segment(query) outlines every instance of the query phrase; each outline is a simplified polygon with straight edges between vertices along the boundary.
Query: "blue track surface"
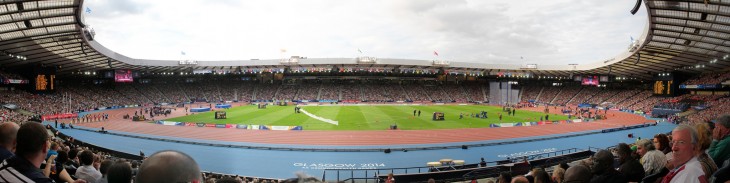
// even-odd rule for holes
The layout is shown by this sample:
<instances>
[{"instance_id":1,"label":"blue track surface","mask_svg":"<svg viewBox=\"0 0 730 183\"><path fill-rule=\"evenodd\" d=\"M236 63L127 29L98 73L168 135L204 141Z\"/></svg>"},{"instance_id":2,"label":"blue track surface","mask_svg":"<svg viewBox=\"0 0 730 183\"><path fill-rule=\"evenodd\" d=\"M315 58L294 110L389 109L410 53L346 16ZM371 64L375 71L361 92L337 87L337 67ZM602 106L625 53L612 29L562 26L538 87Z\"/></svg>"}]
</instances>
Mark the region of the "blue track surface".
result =
<instances>
[{"instance_id":1,"label":"blue track surface","mask_svg":"<svg viewBox=\"0 0 730 183\"><path fill-rule=\"evenodd\" d=\"M93 132L75 129L60 129L61 132L88 143L133 154L137 154L141 150L150 156L153 152L170 149L182 151L192 156L198 163L202 170L223 173L272 178L288 178L295 177L294 172L302 171L317 177L321 177L323 168L338 168L342 167L361 168L396 168L425 166L426 162L447 158L454 159L462 159L469 163L477 163L480 157L484 157L489 161L502 160L505 155L515 154L553 149L559 150L573 148L587 149L589 146L603 148L615 145L622 142L630 143L636 140L627 138L627 134L632 133L637 137L646 138L652 138L654 134L670 132L676 125L662 122L655 126L608 133L603 133L541 141L479 147L471 147L467 150L459 149L426 150L405 152L397 151L387 154L380 152L312 152L265 150L234 148L205 146L134 138ZM384 146L389 148L406 147L404 146Z\"/></svg>"}]
</instances>

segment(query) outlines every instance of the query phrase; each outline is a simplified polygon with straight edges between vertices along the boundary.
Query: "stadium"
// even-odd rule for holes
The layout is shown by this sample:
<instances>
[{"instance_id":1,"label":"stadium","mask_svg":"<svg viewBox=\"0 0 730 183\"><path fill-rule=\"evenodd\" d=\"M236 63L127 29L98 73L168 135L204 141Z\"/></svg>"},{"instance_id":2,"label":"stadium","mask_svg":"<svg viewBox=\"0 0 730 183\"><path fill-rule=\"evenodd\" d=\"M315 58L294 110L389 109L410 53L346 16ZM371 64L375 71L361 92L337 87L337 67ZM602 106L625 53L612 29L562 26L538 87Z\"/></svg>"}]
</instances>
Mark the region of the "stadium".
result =
<instances>
[{"instance_id":1,"label":"stadium","mask_svg":"<svg viewBox=\"0 0 730 183\"><path fill-rule=\"evenodd\" d=\"M274 5L247 4L252 9L235 9L240 2L221 2L184 5L166 1L164 9L196 8L189 11L162 12L159 7L127 1L39 0L0 1L0 154L4 160L0 169L0 182L72 182L80 180L91 182L304 182L521 182L706 182L727 182L730 160L730 3L718 0L639 0L604 8L595 2L551 4L549 10L532 4L517 16L495 13L515 7L471 2L399 2L391 7L353 2L294 5ZM603 9L588 18L608 14L636 19L639 23L614 22L606 27L625 27L639 32L615 34L574 12ZM158 22L212 7L207 13L224 16L194 24L196 17L168 24ZM272 15L263 23L252 20L243 28L231 25L243 18L238 12L251 16ZM205 29L203 36L176 32L172 24L187 24L180 29ZM563 47L554 48L542 39L557 31ZM362 17L341 14L348 7L361 7ZM560 15L545 23L538 17L556 12ZM552 29L553 20L568 24L570 28ZM477 27L475 34L452 26ZM273 17L278 13L295 11L289 18ZM333 20L307 17L322 12ZM575 20L598 28L576 27ZM430 18L443 20L428 29ZM290 29L302 35L281 35ZM157 24L170 27L155 33ZM150 17L141 17L140 12L154 12ZM466 14L468 18L446 21ZM212 37L224 34L223 42ZM591 45L614 45L609 49ZM43 125L42 133L33 128ZM247 36L235 31L250 31ZM391 12L394 16L377 17Z\"/></svg>"}]
</instances>

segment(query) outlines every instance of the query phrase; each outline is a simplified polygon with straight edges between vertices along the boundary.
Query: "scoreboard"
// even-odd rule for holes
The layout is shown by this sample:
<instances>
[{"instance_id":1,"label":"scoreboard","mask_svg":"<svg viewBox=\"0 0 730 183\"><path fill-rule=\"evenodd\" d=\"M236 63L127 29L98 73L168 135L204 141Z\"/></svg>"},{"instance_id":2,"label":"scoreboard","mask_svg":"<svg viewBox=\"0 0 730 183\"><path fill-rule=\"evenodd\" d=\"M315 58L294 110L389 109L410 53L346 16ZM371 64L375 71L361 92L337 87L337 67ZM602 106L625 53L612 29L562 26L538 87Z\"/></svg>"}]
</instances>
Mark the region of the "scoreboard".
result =
<instances>
[{"instance_id":1,"label":"scoreboard","mask_svg":"<svg viewBox=\"0 0 730 183\"><path fill-rule=\"evenodd\" d=\"M35 80L35 90L38 91L54 91L55 89L55 75L53 74L49 75L43 74L37 74Z\"/></svg>"},{"instance_id":2,"label":"scoreboard","mask_svg":"<svg viewBox=\"0 0 730 183\"><path fill-rule=\"evenodd\" d=\"M56 87L56 68L54 67L36 67L34 70L35 77L33 79L34 88L33 86L34 91L38 92L47 93L55 92Z\"/></svg>"},{"instance_id":3,"label":"scoreboard","mask_svg":"<svg viewBox=\"0 0 730 183\"><path fill-rule=\"evenodd\" d=\"M660 81L655 81L653 88L653 94L655 95L668 96L674 96L676 88L676 86L673 81L674 80L667 80L663 81L659 80Z\"/></svg>"}]
</instances>

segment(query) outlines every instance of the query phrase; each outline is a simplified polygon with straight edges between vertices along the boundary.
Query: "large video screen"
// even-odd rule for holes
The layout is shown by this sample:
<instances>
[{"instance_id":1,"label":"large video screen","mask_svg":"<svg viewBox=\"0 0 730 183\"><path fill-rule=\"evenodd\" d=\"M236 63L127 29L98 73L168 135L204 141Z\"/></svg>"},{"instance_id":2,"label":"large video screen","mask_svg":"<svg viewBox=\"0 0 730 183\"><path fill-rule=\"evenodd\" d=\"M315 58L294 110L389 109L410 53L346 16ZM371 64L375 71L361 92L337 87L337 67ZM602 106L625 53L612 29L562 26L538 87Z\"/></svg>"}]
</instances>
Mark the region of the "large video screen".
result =
<instances>
[{"instance_id":1,"label":"large video screen","mask_svg":"<svg viewBox=\"0 0 730 183\"><path fill-rule=\"evenodd\" d=\"M133 82L133 75L131 70L115 70L115 74L114 79L115 77L115 82Z\"/></svg>"},{"instance_id":2,"label":"large video screen","mask_svg":"<svg viewBox=\"0 0 730 183\"><path fill-rule=\"evenodd\" d=\"M609 76L600 76L600 82L608 82L609 80Z\"/></svg>"},{"instance_id":3,"label":"large video screen","mask_svg":"<svg viewBox=\"0 0 730 183\"><path fill-rule=\"evenodd\" d=\"M599 80L598 76L587 76L582 78L582 85L591 85L598 86L599 84Z\"/></svg>"}]
</instances>

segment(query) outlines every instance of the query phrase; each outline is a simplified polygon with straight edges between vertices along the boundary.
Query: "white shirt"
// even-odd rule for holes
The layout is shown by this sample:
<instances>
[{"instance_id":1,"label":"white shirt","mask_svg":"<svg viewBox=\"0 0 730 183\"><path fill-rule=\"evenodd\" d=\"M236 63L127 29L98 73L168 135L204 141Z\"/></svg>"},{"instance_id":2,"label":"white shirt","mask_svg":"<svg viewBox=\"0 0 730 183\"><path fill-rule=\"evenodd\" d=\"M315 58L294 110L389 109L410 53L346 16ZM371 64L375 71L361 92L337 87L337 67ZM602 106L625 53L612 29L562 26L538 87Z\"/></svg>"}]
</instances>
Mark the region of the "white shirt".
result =
<instances>
[{"instance_id":1,"label":"white shirt","mask_svg":"<svg viewBox=\"0 0 730 183\"><path fill-rule=\"evenodd\" d=\"M697 159L697 157L694 157L682 166L671 171L678 171L669 183L707 183L707 178L704 173L701 163Z\"/></svg>"},{"instance_id":2,"label":"white shirt","mask_svg":"<svg viewBox=\"0 0 730 183\"><path fill-rule=\"evenodd\" d=\"M75 175L78 179L82 179L86 181L88 183L95 183L102 178L102 174L92 166L90 165L86 165L79 167L76 172Z\"/></svg>"}]
</instances>

